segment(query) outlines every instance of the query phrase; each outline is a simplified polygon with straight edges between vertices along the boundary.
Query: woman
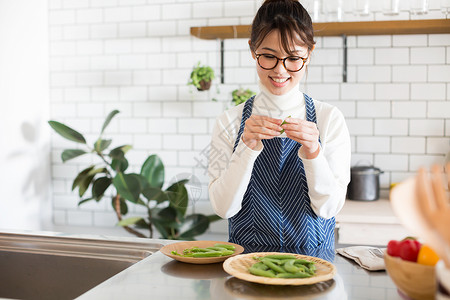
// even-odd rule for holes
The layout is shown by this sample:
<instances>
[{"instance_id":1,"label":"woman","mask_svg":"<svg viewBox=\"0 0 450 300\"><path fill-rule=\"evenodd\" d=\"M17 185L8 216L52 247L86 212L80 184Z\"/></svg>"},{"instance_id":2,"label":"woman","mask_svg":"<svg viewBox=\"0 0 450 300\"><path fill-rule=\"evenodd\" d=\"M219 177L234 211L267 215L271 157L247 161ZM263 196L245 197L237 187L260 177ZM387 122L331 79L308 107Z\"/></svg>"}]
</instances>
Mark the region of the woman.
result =
<instances>
[{"instance_id":1,"label":"woman","mask_svg":"<svg viewBox=\"0 0 450 300\"><path fill-rule=\"evenodd\" d=\"M249 46L256 65L259 82L260 92L242 104L227 111L217 118L212 137L209 166L209 194L213 209L220 217L229 219L229 241L238 244L252 246L268 246L306 248L334 248L334 217L343 206L350 175L350 138L342 113L331 105L314 100L300 91L299 83L304 75L315 45L311 18L299 2L294 0L266 0L259 9L253 21Z\"/></svg>"}]
</instances>

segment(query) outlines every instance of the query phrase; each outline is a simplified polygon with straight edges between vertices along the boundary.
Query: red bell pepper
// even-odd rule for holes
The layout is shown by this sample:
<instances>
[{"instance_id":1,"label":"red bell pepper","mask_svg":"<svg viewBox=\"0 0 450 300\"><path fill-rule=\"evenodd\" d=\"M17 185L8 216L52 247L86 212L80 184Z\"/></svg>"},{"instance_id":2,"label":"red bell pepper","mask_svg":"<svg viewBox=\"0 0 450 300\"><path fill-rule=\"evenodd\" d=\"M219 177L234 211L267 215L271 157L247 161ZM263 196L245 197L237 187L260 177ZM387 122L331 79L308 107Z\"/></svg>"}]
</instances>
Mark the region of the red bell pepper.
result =
<instances>
[{"instance_id":1,"label":"red bell pepper","mask_svg":"<svg viewBox=\"0 0 450 300\"><path fill-rule=\"evenodd\" d=\"M400 241L394 240L390 240L388 243L387 248L387 252L390 256L399 257L400 255L400 251L399 244L400 246Z\"/></svg>"},{"instance_id":2,"label":"red bell pepper","mask_svg":"<svg viewBox=\"0 0 450 300\"><path fill-rule=\"evenodd\" d=\"M417 262L417 259L418 255L421 245L417 240L409 239L407 239L400 242L400 257L404 260L415 262Z\"/></svg>"},{"instance_id":3,"label":"red bell pepper","mask_svg":"<svg viewBox=\"0 0 450 300\"><path fill-rule=\"evenodd\" d=\"M415 262L417 262L417 258L421 247L422 246L420 242L413 238L408 237L400 241L394 240L389 241L387 248L387 253L392 256L399 257L404 260Z\"/></svg>"}]
</instances>

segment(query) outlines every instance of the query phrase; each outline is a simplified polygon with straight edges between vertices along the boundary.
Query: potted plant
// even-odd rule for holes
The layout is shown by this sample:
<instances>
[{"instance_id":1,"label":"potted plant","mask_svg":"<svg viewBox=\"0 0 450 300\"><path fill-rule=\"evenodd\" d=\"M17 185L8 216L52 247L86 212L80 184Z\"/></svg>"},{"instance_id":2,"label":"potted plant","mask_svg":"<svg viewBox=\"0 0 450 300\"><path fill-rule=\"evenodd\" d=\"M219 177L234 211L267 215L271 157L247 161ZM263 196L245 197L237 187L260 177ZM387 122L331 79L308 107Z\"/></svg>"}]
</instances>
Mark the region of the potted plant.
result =
<instances>
[{"instance_id":1,"label":"potted plant","mask_svg":"<svg viewBox=\"0 0 450 300\"><path fill-rule=\"evenodd\" d=\"M196 214L186 215L189 198L185 185L188 179L179 180L163 190L164 180L164 166L160 158L156 155L151 155L144 161L139 174L128 171L129 164L125 154L133 147L129 145L122 145L109 150L112 140L103 138L104 130L119 111L114 109L107 117L103 124L98 138L90 148L83 135L64 124L54 121L49 121L50 126L60 135L69 140L83 145L85 149L67 149L62 152L61 157L64 162L82 155L90 154L100 158L100 163L90 165L79 173L73 181L72 190L77 188L80 199L78 205L91 201L99 201L104 197L111 196L111 203L117 217L119 225L129 232L139 237L148 237L136 229L145 229L149 231L149 238L153 238L153 229L155 228L163 239L181 239L190 240L206 231L210 223L220 218L215 215L206 216L202 214ZM123 216L128 214L128 204L144 206L147 212L147 217L136 216L124 219ZM108 190L113 192L108 195Z\"/></svg>"},{"instance_id":2,"label":"potted plant","mask_svg":"<svg viewBox=\"0 0 450 300\"><path fill-rule=\"evenodd\" d=\"M246 89L240 88L232 91L232 102L236 105L238 105L245 102L247 100L252 96L256 94L256 93L249 89Z\"/></svg>"},{"instance_id":3,"label":"potted plant","mask_svg":"<svg viewBox=\"0 0 450 300\"><path fill-rule=\"evenodd\" d=\"M190 80L187 85L192 85L196 87L198 91L202 91L209 90L211 86L212 81L215 77L214 71L210 66L202 65L201 65L199 61L196 66L193 69L190 75Z\"/></svg>"}]
</instances>

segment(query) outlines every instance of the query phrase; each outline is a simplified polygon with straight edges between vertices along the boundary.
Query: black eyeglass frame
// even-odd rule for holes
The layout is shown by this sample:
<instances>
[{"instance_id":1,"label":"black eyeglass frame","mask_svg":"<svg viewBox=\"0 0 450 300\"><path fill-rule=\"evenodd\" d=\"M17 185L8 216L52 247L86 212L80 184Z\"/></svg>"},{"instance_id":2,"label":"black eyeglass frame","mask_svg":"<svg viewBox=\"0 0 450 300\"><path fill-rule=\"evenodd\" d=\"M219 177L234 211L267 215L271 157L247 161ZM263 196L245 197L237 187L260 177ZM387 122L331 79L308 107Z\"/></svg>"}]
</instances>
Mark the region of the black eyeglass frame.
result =
<instances>
[{"instance_id":1,"label":"black eyeglass frame","mask_svg":"<svg viewBox=\"0 0 450 300\"><path fill-rule=\"evenodd\" d=\"M266 70L271 70L273 69L278 65L279 61L282 61L284 67L287 71L292 72L297 72L301 70L304 66L306 62L308 59L308 57L304 58L299 56L290 56L283 58L279 58L276 56L272 54L266 54L268 53L261 54L257 54L256 52L254 53L259 66L263 69ZM277 61L275 65L271 68L266 68L260 65L259 58L260 57L264 55L270 55L277 59ZM287 68L285 63L286 59L290 58L294 58L292 57L301 59L303 62L302 66L297 70L296 71L292 70L290 70Z\"/></svg>"}]
</instances>

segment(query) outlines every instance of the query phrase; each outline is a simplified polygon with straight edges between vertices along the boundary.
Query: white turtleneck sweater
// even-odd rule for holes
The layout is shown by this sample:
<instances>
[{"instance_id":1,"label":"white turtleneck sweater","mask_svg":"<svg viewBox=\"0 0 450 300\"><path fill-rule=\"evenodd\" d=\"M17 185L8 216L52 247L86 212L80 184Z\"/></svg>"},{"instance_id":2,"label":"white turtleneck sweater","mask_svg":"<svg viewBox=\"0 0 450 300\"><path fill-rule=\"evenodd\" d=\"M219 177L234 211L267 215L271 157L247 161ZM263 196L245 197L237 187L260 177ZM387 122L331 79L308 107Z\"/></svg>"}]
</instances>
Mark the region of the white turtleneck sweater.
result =
<instances>
[{"instance_id":1,"label":"white turtleneck sweater","mask_svg":"<svg viewBox=\"0 0 450 300\"><path fill-rule=\"evenodd\" d=\"M318 128L320 133L321 147L318 157L311 159L304 158L298 153L303 162L307 181L312 208L317 215L327 219L336 215L342 207L345 200L347 185L350 179L350 160L351 150L349 133L342 113L335 106L314 100ZM229 218L238 213L251 176L254 163L259 154L265 149L260 141L254 151L245 145L241 138L234 153L233 148L239 131L244 103L228 110L216 119L212 135L208 172L210 177L209 190L209 195L212 206L216 214L223 218ZM252 114L284 119L289 116L296 118L306 119L306 111L303 93L298 88L294 88L286 94L278 96L271 93L259 82L260 91L255 97ZM279 137L285 137L284 133Z\"/></svg>"}]
</instances>

